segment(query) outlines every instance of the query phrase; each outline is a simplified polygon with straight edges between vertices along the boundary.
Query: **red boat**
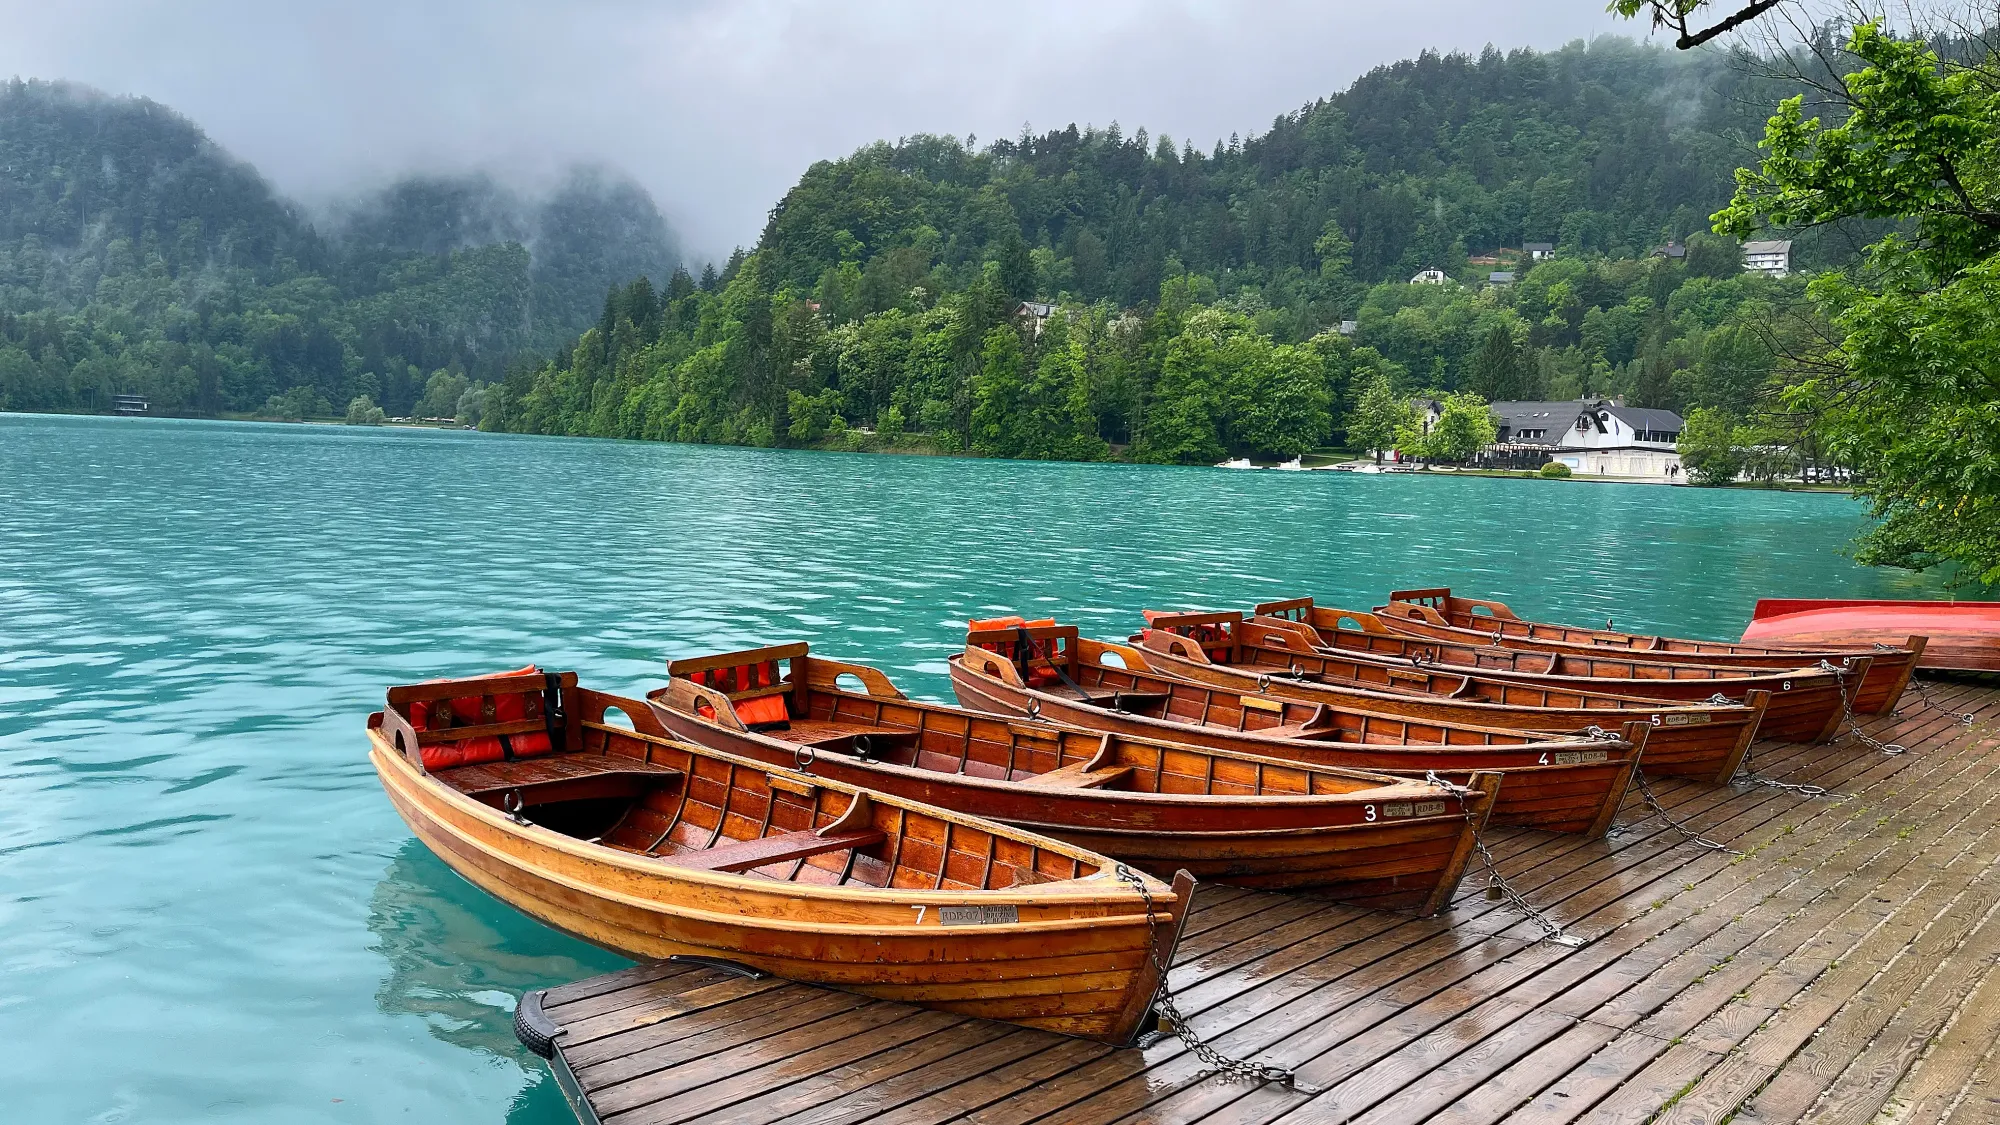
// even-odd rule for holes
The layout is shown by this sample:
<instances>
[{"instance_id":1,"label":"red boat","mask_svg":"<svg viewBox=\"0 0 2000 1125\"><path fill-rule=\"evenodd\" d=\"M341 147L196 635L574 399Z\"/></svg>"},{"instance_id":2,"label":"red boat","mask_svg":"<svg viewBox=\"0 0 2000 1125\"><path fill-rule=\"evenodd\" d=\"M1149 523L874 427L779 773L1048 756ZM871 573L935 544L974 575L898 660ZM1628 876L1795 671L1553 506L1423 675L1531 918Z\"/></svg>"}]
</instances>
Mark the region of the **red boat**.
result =
<instances>
[{"instance_id":1,"label":"red boat","mask_svg":"<svg viewBox=\"0 0 2000 1125\"><path fill-rule=\"evenodd\" d=\"M2000 671L2000 603L1853 599L1759 599L1741 640L1763 646L1812 648L1882 644L1901 646L1910 634L1930 638L1917 663L1922 670Z\"/></svg>"}]
</instances>

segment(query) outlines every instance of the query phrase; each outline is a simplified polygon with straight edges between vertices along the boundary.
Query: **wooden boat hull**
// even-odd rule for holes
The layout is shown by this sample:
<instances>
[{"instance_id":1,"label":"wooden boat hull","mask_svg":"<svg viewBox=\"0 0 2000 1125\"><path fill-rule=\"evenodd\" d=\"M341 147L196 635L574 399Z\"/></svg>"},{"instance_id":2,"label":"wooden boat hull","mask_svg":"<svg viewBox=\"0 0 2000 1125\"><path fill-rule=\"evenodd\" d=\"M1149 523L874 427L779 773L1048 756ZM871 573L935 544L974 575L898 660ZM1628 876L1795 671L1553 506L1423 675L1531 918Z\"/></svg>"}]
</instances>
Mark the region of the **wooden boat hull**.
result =
<instances>
[{"instance_id":1,"label":"wooden boat hull","mask_svg":"<svg viewBox=\"0 0 2000 1125\"><path fill-rule=\"evenodd\" d=\"M1490 817L1493 823L1599 836L1609 829L1639 760L1647 726L1633 723L1625 735L1638 741L1426 745L1322 742L1108 710L1010 683L994 672L969 667L966 653L950 658L954 692L962 705L1003 715L1035 715L1050 721L1136 737L1179 742L1302 762L1420 776L1431 773L1463 785L1478 771L1499 772L1503 780Z\"/></svg>"},{"instance_id":2,"label":"wooden boat hull","mask_svg":"<svg viewBox=\"0 0 2000 1125\"><path fill-rule=\"evenodd\" d=\"M1889 600L1759 599L1742 642L1768 648L1833 649L1873 649L1875 645L1904 646L1910 636L1921 636L1927 641L1916 663L1917 669L2000 673L2000 603Z\"/></svg>"},{"instance_id":3,"label":"wooden boat hull","mask_svg":"<svg viewBox=\"0 0 2000 1125\"><path fill-rule=\"evenodd\" d=\"M1656 702L1591 700L1569 692L1576 706L1531 706L1480 699L1392 693L1343 684L1289 678L1286 674L1296 662L1283 650L1260 651L1261 646L1237 645L1234 649L1250 662L1238 665L1213 663L1193 640L1155 629L1148 631L1141 646L1152 670L1239 692L1265 692L1308 702L1327 701L1338 706L1411 717L1556 734L1579 735L1591 727L1616 728L1629 721L1649 722L1655 727L1647 741L1642 769L1650 775L1684 777L1723 784L1735 775L1756 734L1771 695L1762 689L1746 693L1746 705L1672 705ZM1462 691L1466 689L1465 677L1444 676Z\"/></svg>"},{"instance_id":4,"label":"wooden boat hull","mask_svg":"<svg viewBox=\"0 0 2000 1125\"><path fill-rule=\"evenodd\" d=\"M1051 786L1034 781L1055 764L1084 762L1103 749L1103 734L1044 723L1008 722L994 715L907 700L883 677L865 693L827 687L854 666L806 656L808 711L795 736L812 742L787 741L787 732L743 730L697 711L700 701L722 713L727 699L693 686L660 689L649 695L656 718L678 737L729 753L1029 829L1154 872L1188 871L1198 879L1272 890L1310 891L1359 905L1431 914L1447 905L1472 855L1476 831L1484 824L1500 779L1492 775L1473 783L1480 792L1463 801L1437 788L1390 776L1372 775L1354 792L1307 795L1243 795ZM1162 786L1169 777L1250 794L1266 785L1270 773L1311 767L1123 738L1119 760L1157 755ZM855 739L910 739L915 762L933 762L933 768L855 755ZM969 772L995 761L1021 764L1021 781Z\"/></svg>"},{"instance_id":5,"label":"wooden boat hull","mask_svg":"<svg viewBox=\"0 0 2000 1125\"><path fill-rule=\"evenodd\" d=\"M1339 656L1389 663L1400 669L1476 672L1482 679L1569 691L1586 691L1674 702L1702 702L1717 696L1743 704L1752 690L1767 690L1772 694L1759 728L1761 737L1807 743L1826 741L1838 734L1844 717L1844 683L1836 674L1814 669L1784 672L1649 663L1610 653L1564 654L1418 637L1390 630L1370 613L1313 606L1309 599L1258 605L1255 621L1306 626L1313 642Z\"/></svg>"},{"instance_id":6,"label":"wooden boat hull","mask_svg":"<svg viewBox=\"0 0 2000 1125\"><path fill-rule=\"evenodd\" d=\"M1388 627L1427 637L1562 653L1625 652L1647 662L1782 671L1823 663L1850 673L1859 684L1849 691L1851 708L1859 714L1881 714L1893 709L1926 647L1923 637L1905 636L1895 648L1796 650L1765 649L1732 642L1716 642L1633 634L1530 621L1516 616L1503 603L1454 597L1448 589L1393 591L1390 604L1375 611Z\"/></svg>"},{"instance_id":7,"label":"wooden boat hull","mask_svg":"<svg viewBox=\"0 0 2000 1125\"><path fill-rule=\"evenodd\" d=\"M458 873L516 909L577 937L637 959L692 955L720 958L797 980L1110 1042L1127 1042L1144 1018L1159 979L1153 948L1174 942L1192 881L1182 880L1175 891L1154 891L1153 911L1106 867L1092 878L1020 887L1010 892L911 891L817 887L672 867L513 820L497 810L434 781L377 731L371 730L371 760L393 805L419 839ZM1020 920L989 925L942 925L942 906L1001 906ZM628 713L644 715L645 707L635 702Z\"/></svg>"}]
</instances>

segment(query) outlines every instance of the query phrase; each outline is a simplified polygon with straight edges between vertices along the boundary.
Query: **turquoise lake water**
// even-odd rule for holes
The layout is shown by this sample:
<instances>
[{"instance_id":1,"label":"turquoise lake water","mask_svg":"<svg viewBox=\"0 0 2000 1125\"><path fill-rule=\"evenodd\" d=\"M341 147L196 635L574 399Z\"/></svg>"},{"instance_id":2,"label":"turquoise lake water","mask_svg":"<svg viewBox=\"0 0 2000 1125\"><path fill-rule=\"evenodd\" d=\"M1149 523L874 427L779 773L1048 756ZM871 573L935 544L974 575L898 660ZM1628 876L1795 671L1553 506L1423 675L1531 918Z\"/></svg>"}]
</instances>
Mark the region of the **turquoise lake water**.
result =
<instances>
[{"instance_id":1,"label":"turquoise lake water","mask_svg":"<svg viewBox=\"0 0 2000 1125\"><path fill-rule=\"evenodd\" d=\"M1862 520L1847 497L1533 481L1271 473L797 453L427 431L0 415L0 1103L15 1122L569 1122L559 1094L509 1031L515 994L621 966L621 960L526 921L457 878L415 843L380 793L367 762L362 722L389 684L538 664L579 670L586 684L634 694L657 681L665 656L803 638L829 654L883 665L912 694L948 699L945 663L967 619L1013 609L1077 621L1088 636L1129 634L1142 608L1228 608L1298 593L1365 607L1395 586L1445 584L1504 598L1536 616L1733 639L1761 595L1929 596L1926 579L1857 567L1837 553Z\"/></svg>"}]
</instances>

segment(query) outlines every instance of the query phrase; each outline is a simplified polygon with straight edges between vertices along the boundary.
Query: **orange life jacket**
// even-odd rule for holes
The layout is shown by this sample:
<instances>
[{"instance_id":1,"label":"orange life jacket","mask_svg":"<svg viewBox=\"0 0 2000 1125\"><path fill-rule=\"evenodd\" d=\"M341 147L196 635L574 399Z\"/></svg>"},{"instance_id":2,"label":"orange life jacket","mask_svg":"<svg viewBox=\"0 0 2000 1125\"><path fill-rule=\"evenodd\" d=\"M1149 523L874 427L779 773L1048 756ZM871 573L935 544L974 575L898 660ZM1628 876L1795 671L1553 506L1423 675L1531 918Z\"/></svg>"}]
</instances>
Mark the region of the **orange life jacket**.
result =
<instances>
[{"instance_id":1,"label":"orange life jacket","mask_svg":"<svg viewBox=\"0 0 2000 1125\"><path fill-rule=\"evenodd\" d=\"M1032 687L1041 687L1058 682L1062 677L1054 667L1033 667L1032 660L1039 658L1053 661L1054 640L1041 641L1030 638L1026 653L1017 652L1014 640L987 643L979 646L1007 657L1023 670L1025 682ZM1055 619L1026 620L1018 616L1008 616L1000 618L968 621L968 632L1051 627L1057 624Z\"/></svg>"},{"instance_id":2,"label":"orange life jacket","mask_svg":"<svg viewBox=\"0 0 2000 1125\"><path fill-rule=\"evenodd\" d=\"M409 706L409 719L414 730L420 731L526 720L543 717L542 694L538 689L485 696L462 696L439 701L413 701ZM423 766L428 771L517 757L529 757L549 752L554 747L547 731L535 731L506 736L488 736L424 745L421 750ZM541 677L542 671L532 665L486 678ZM485 714L490 699L492 717Z\"/></svg>"},{"instance_id":3,"label":"orange life jacket","mask_svg":"<svg viewBox=\"0 0 2000 1125\"><path fill-rule=\"evenodd\" d=\"M774 685L779 682L779 665L776 659L757 663L702 670L686 674L687 678L697 684L728 694ZM785 695L771 694L732 703L737 716L746 726L754 728L788 723L790 718ZM714 719L713 708L699 701L696 705L697 715Z\"/></svg>"}]
</instances>

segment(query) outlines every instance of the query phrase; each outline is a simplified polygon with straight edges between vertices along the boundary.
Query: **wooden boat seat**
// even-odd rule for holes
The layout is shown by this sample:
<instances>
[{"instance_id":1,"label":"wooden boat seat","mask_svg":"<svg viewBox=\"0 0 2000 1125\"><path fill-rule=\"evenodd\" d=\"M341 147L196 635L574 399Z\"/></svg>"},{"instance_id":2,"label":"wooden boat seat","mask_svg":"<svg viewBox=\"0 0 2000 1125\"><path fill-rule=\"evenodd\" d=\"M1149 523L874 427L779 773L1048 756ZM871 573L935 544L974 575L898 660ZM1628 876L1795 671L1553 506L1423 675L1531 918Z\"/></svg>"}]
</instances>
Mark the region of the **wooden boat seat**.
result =
<instances>
[{"instance_id":1,"label":"wooden boat seat","mask_svg":"<svg viewBox=\"0 0 2000 1125\"><path fill-rule=\"evenodd\" d=\"M1122 692L1090 692L1071 697L1092 706L1124 712L1142 711L1156 705L1164 705L1172 698L1168 693L1152 692L1126 691Z\"/></svg>"},{"instance_id":2,"label":"wooden boat seat","mask_svg":"<svg viewBox=\"0 0 2000 1125\"><path fill-rule=\"evenodd\" d=\"M683 776L680 770L621 755L577 753L474 764L437 771L433 776L460 792L496 806L503 794L518 792L529 805L603 797L632 797L678 782Z\"/></svg>"},{"instance_id":3,"label":"wooden boat seat","mask_svg":"<svg viewBox=\"0 0 2000 1125\"><path fill-rule=\"evenodd\" d=\"M855 753L854 744L858 737L867 737L872 753L879 753L889 748L916 744L918 732L906 729L819 719L793 719L786 729L768 731L771 736L793 743L843 753Z\"/></svg>"},{"instance_id":4,"label":"wooden boat seat","mask_svg":"<svg viewBox=\"0 0 2000 1125\"><path fill-rule=\"evenodd\" d=\"M884 841L887 835L877 828L851 830L824 835L814 831L798 831L733 842L714 847L657 857L658 861L672 866L698 870L738 873L775 863L796 861L827 852L873 846Z\"/></svg>"},{"instance_id":5,"label":"wooden boat seat","mask_svg":"<svg viewBox=\"0 0 2000 1125\"><path fill-rule=\"evenodd\" d=\"M1048 772L1019 779L1017 783L1026 786L1052 788L1102 788L1126 779L1134 771L1132 766L1115 766L1091 770L1088 762L1077 762Z\"/></svg>"}]
</instances>

